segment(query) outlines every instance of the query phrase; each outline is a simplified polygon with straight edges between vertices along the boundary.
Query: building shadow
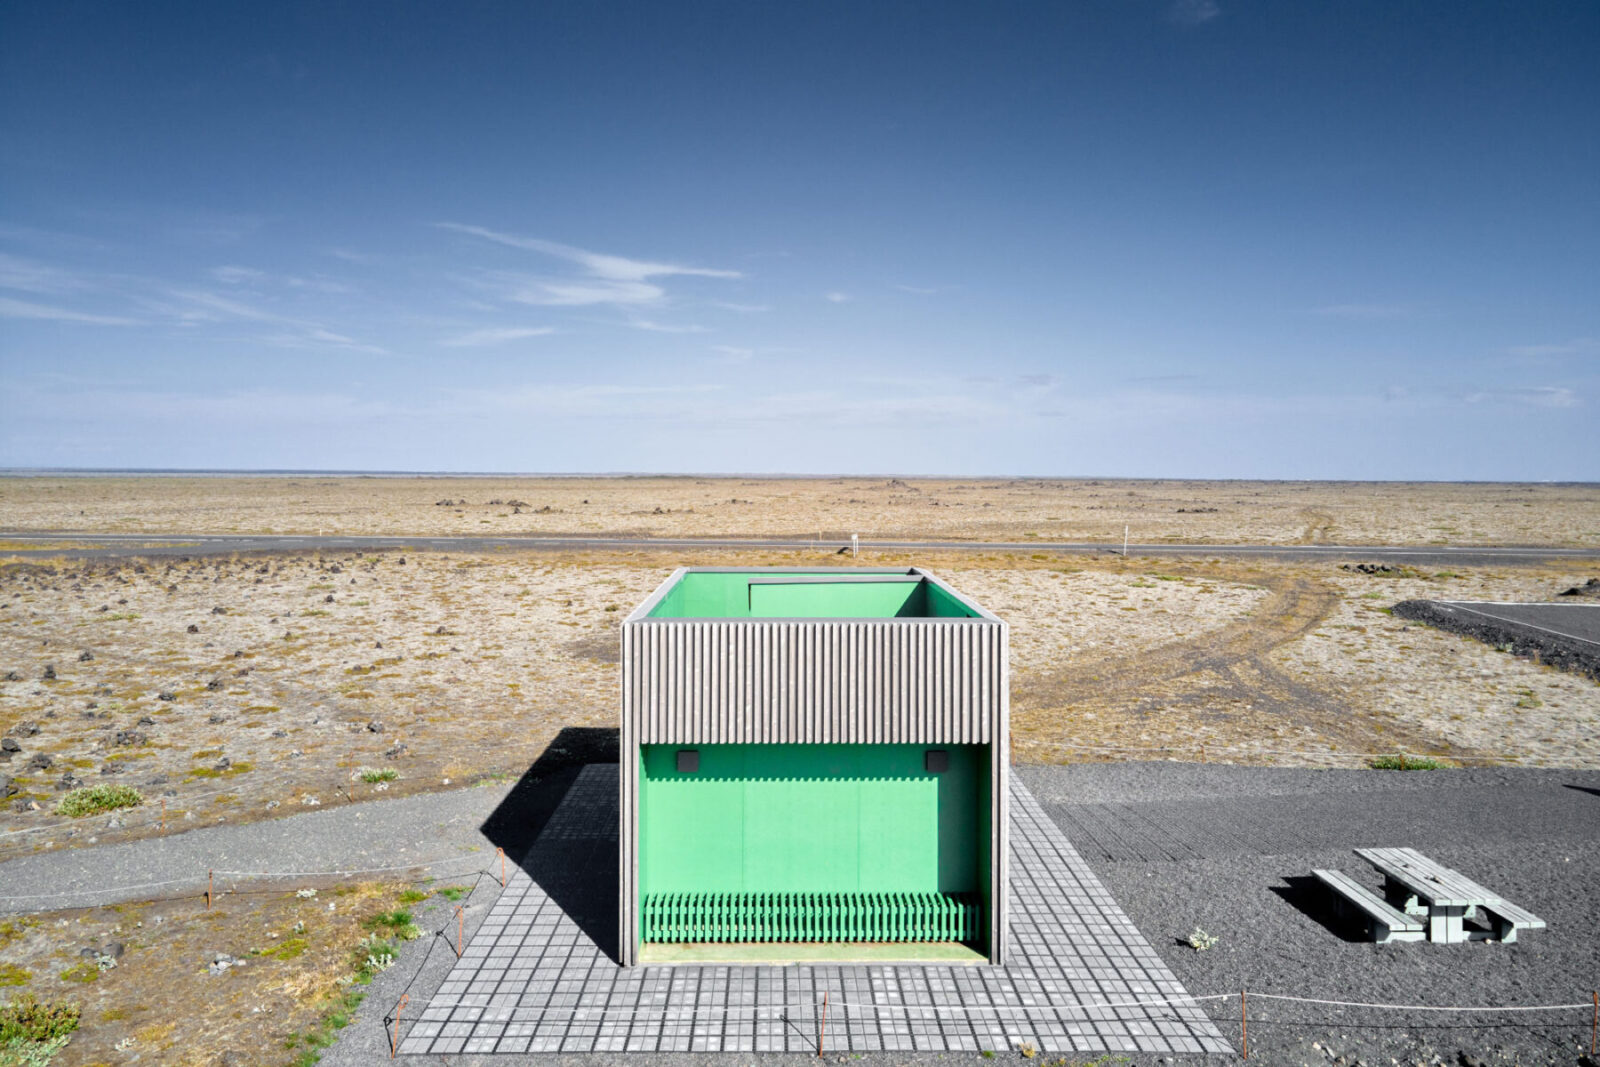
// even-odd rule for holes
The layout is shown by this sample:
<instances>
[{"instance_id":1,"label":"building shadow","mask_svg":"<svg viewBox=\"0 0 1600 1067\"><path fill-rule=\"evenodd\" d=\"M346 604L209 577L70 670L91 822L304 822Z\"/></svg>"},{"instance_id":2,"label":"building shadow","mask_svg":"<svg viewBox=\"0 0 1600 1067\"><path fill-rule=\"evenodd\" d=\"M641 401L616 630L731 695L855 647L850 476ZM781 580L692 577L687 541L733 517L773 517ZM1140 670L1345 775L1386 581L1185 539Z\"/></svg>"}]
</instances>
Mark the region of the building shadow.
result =
<instances>
[{"instance_id":1,"label":"building shadow","mask_svg":"<svg viewBox=\"0 0 1600 1067\"><path fill-rule=\"evenodd\" d=\"M1330 889L1313 876L1298 875L1284 877L1285 886L1270 886L1272 892L1343 941L1353 943L1369 941L1365 930L1355 918L1340 915Z\"/></svg>"},{"instance_id":2,"label":"building shadow","mask_svg":"<svg viewBox=\"0 0 1600 1067\"><path fill-rule=\"evenodd\" d=\"M619 756L619 731L614 728L570 727L560 731L481 826L481 831L531 878L609 958L618 960L618 803L616 768Z\"/></svg>"}]
</instances>

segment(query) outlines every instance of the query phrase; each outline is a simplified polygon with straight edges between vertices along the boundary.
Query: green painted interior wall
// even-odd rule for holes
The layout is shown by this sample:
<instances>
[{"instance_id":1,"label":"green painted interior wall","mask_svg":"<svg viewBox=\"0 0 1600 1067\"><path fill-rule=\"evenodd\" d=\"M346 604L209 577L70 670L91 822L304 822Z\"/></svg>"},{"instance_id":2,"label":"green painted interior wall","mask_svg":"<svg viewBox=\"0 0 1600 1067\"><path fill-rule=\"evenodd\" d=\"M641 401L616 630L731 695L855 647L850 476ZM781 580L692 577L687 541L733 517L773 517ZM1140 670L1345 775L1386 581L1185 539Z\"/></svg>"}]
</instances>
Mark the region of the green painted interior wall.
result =
<instances>
[{"instance_id":1,"label":"green painted interior wall","mask_svg":"<svg viewBox=\"0 0 1600 1067\"><path fill-rule=\"evenodd\" d=\"M676 772L675 745L642 746L639 800L639 894L690 892L982 892L987 883L988 808L983 803L987 795L988 761L985 746L861 745L697 745L701 768L694 774ZM931 746L950 753L950 770L936 775L924 771L924 753Z\"/></svg>"},{"instance_id":2,"label":"green painted interior wall","mask_svg":"<svg viewBox=\"0 0 1600 1067\"><path fill-rule=\"evenodd\" d=\"M974 617L977 612L935 585L901 571L851 571L835 576L776 571L688 572L676 582L649 615L659 618L806 618Z\"/></svg>"}]
</instances>

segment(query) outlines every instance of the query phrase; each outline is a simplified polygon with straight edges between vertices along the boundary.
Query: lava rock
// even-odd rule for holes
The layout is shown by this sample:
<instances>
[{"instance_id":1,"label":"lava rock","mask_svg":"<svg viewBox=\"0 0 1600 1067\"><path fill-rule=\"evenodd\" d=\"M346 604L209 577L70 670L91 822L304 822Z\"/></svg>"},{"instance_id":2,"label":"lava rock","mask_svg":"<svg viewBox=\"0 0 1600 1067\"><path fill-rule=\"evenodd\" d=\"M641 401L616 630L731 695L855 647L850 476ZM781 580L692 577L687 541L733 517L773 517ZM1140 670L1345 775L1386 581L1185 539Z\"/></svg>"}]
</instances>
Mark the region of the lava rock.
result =
<instances>
[{"instance_id":1,"label":"lava rock","mask_svg":"<svg viewBox=\"0 0 1600 1067\"><path fill-rule=\"evenodd\" d=\"M370 721L366 727L369 732L378 733L383 733L385 728L383 723L376 721Z\"/></svg>"},{"instance_id":2,"label":"lava rock","mask_svg":"<svg viewBox=\"0 0 1600 1067\"><path fill-rule=\"evenodd\" d=\"M232 766L231 759L227 757L223 757L213 765L213 769L217 771L226 771Z\"/></svg>"},{"instance_id":3,"label":"lava rock","mask_svg":"<svg viewBox=\"0 0 1600 1067\"><path fill-rule=\"evenodd\" d=\"M38 753L31 757L27 764L28 769L45 770L50 768L53 764L53 758L47 754L43 753Z\"/></svg>"},{"instance_id":4,"label":"lava rock","mask_svg":"<svg viewBox=\"0 0 1600 1067\"><path fill-rule=\"evenodd\" d=\"M224 682L219 678L214 678L207 682L206 689L209 691L218 691L223 688Z\"/></svg>"},{"instance_id":5,"label":"lava rock","mask_svg":"<svg viewBox=\"0 0 1600 1067\"><path fill-rule=\"evenodd\" d=\"M1364 562L1366 563L1342 564L1340 569L1370 575L1395 575L1404 573L1403 567L1381 563Z\"/></svg>"},{"instance_id":6,"label":"lava rock","mask_svg":"<svg viewBox=\"0 0 1600 1067\"><path fill-rule=\"evenodd\" d=\"M137 722L137 726L151 726L155 725L155 720L149 716L142 716Z\"/></svg>"},{"instance_id":7,"label":"lava rock","mask_svg":"<svg viewBox=\"0 0 1600 1067\"><path fill-rule=\"evenodd\" d=\"M10 736L0 738L0 751L11 753L21 752L20 743Z\"/></svg>"},{"instance_id":8,"label":"lava rock","mask_svg":"<svg viewBox=\"0 0 1600 1067\"><path fill-rule=\"evenodd\" d=\"M407 747L402 743L397 743L386 751L384 754L389 759L397 759L407 752Z\"/></svg>"},{"instance_id":9,"label":"lava rock","mask_svg":"<svg viewBox=\"0 0 1600 1067\"><path fill-rule=\"evenodd\" d=\"M23 736L33 736L39 734L39 728L36 722L30 720L18 723L14 729Z\"/></svg>"},{"instance_id":10,"label":"lava rock","mask_svg":"<svg viewBox=\"0 0 1600 1067\"><path fill-rule=\"evenodd\" d=\"M208 723L213 724L220 724L225 722L225 717L218 713L213 713L208 716Z\"/></svg>"},{"instance_id":11,"label":"lava rock","mask_svg":"<svg viewBox=\"0 0 1600 1067\"><path fill-rule=\"evenodd\" d=\"M187 632L191 634L197 634L200 632L197 624L190 624L187 628Z\"/></svg>"},{"instance_id":12,"label":"lava rock","mask_svg":"<svg viewBox=\"0 0 1600 1067\"><path fill-rule=\"evenodd\" d=\"M144 733L135 730L117 731L114 740L115 744L122 746L140 745L147 742L147 737Z\"/></svg>"},{"instance_id":13,"label":"lava rock","mask_svg":"<svg viewBox=\"0 0 1600 1067\"><path fill-rule=\"evenodd\" d=\"M95 658L92 651L86 649L81 651L78 657L78 662L92 662Z\"/></svg>"},{"instance_id":14,"label":"lava rock","mask_svg":"<svg viewBox=\"0 0 1600 1067\"><path fill-rule=\"evenodd\" d=\"M176 693L172 691L163 691L158 694L158 700L165 702L175 702L177 698Z\"/></svg>"},{"instance_id":15,"label":"lava rock","mask_svg":"<svg viewBox=\"0 0 1600 1067\"><path fill-rule=\"evenodd\" d=\"M56 680L57 674L53 664L47 664L44 668L42 675L42 679L47 681Z\"/></svg>"},{"instance_id":16,"label":"lava rock","mask_svg":"<svg viewBox=\"0 0 1600 1067\"><path fill-rule=\"evenodd\" d=\"M9 776L0 776L0 798L9 797L15 794L20 790Z\"/></svg>"},{"instance_id":17,"label":"lava rock","mask_svg":"<svg viewBox=\"0 0 1600 1067\"><path fill-rule=\"evenodd\" d=\"M70 772L66 772L55 784L53 788L57 791L64 792L72 790L83 786L83 780Z\"/></svg>"},{"instance_id":18,"label":"lava rock","mask_svg":"<svg viewBox=\"0 0 1600 1067\"><path fill-rule=\"evenodd\" d=\"M216 606L211 609L211 613L214 615L227 615L227 608L220 606Z\"/></svg>"}]
</instances>

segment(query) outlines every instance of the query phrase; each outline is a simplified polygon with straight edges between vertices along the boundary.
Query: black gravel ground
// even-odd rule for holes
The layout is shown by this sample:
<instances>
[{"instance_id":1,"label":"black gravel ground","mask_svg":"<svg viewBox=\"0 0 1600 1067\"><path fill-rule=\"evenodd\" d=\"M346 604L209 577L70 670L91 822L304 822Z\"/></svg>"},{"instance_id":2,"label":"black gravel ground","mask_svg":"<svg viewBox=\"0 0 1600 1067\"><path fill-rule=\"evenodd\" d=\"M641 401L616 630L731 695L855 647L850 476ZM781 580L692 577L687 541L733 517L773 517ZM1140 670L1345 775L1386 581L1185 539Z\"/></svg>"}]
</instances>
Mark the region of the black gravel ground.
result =
<instances>
[{"instance_id":1,"label":"black gravel ground","mask_svg":"<svg viewBox=\"0 0 1600 1067\"><path fill-rule=\"evenodd\" d=\"M1508 648L1513 654L1600 680L1600 604L1493 604L1408 600L1394 606L1393 614L1477 639L1493 646Z\"/></svg>"},{"instance_id":2,"label":"black gravel ground","mask_svg":"<svg viewBox=\"0 0 1600 1067\"><path fill-rule=\"evenodd\" d=\"M1249 991L1336 1000L1432 1005L1517 1005L1589 1002L1600 972L1600 772L1504 769L1401 772L1265 769L1149 763L1018 768L1029 787L1193 995ZM1587 1061L1592 1010L1498 1015L1401 1012L1276 1002L1255 996L1249 1007L1251 1061L1302 1064L1484 1063L1569 1064ZM1415 847L1544 917L1549 929L1523 933L1518 943L1373 945L1333 916L1325 892L1308 877L1314 867L1336 867L1377 890L1380 879L1350 849L1382 845ZM1240 1039L1240 1005L1237 998L1205 1006L1230 1041ZM1196 925L1219 938L1217 946L1201 953L1184 943Z\"/></svg>"}]
</instances>

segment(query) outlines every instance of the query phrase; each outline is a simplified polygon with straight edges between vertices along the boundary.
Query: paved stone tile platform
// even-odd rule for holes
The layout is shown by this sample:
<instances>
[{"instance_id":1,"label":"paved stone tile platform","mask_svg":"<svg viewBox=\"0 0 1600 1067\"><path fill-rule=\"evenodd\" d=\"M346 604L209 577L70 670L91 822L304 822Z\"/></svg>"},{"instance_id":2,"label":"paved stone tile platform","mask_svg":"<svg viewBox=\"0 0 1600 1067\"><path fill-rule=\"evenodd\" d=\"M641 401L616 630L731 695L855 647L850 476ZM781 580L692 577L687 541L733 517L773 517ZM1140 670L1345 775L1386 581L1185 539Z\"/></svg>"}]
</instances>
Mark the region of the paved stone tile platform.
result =
<instances>
[{"instance_id":1,"label":"paved stone tile platform","mask_svg":"<svg viewBox=\"0 0 1600 1067\"><path fill-rule=\"evenodd\" d=\"M824 992L829 997L825 1044L830 1051L1006 1049L1027 1041L1043 1052L1232 1052L1228 1044L1196 1004L1130 1004L1185 997L1182 986L1015 776L1013 780L1013 959L1007 966L696 965L617 967L607 949L615 921L617 769L600 763L585 768L441 986L408 1026L399 1046L402 1054L668 1051L815 1052Z\"/></svg>"}]
</instances>

